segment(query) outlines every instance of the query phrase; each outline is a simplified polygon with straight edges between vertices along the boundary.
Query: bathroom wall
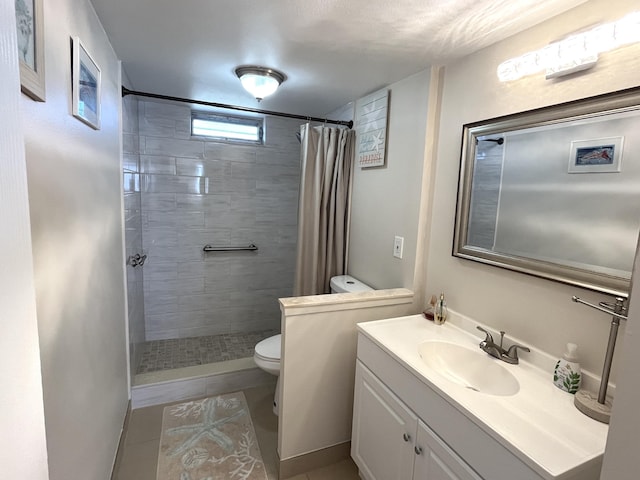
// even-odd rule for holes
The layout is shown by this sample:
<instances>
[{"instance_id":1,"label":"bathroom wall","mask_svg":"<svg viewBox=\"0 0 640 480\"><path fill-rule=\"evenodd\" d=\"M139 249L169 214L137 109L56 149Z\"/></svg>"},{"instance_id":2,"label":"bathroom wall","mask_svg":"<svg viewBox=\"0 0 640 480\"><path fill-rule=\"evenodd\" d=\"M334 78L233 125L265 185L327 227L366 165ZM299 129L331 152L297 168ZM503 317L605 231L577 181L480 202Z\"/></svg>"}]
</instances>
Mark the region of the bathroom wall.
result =
<instances>
[{"instance_id":1,"label":"bathroom wall","mask_svg":"<svg viewBox=\"0 0 640 480\"><path fill-rule=\"evenodd\" d=\"M348 267L348 273L378 289L398 287L413 288L423 169L425 154L425 139L431 69L427 69L389 86L390 96L387 142L387 158L385 167L362 169L356 165L354 172ZM392 257L395 235L404 237L404 250L402 259Z\"/></svg>"},{"instance_id":2,"label":"bathroom wall","mask_svg":"<svg viewBox=\"0 0 640 480\"><path fill-rule=\"evenodd\" d=\"M122 150L124 219L125 235L125 255L127 259L134 255L143 255L140 180L139 130L138 125L138 101L137 97L130 95L123 98L122 103ZM130 375L134 376L141 359L142 351L141 345L145 340L145 329L143 283L143 267L139 265L135 266L129 262L126 267L129 348L130 362ZM122 72L123 86L133 89L124 71Z\"/></svg>"},{"instance_id":3,"label":"bathroom wall","mask_svg":"<svg viewBox=\"0 0 640 480\"><path fill-rule=\"evenodd\" d=\"M143 248L148 257L144 270L146 339L173 338L270 329L279 330L280 319L278 298L292 295L297 233L297 213L300 167L300 145L295 135L299 129L300 121L267 116L265 127L265 146L253 146L207 141L190 135L190 106L146 101L139 101L140 160L143 233ZM203 245L248 245L252 243L258 246L258 251L203 253Z\"/></svg>"},{"instance_id":4,"label":"bathroom wall","mask_svg":"<svg viewBox=\"0 0 640 480\"><path fill-rule=\"evenodd\" d=\"M122 169L120 157L120 114L121 102L118 61L89 0L59 0L44 3L45 34L46 102L35 102L23 95L21 105L25 142L33 259L49 473L50 480L66 480L75 478L106 479L110 476L128 402L126 327L122 201ZM71 115L71 71L70 38L79 37L100 68L102 76L102 124L100 130L94 130Z\"/></svg>"},{"instance_id":5,"label":"bathroom wall","mask_svg":"<svg viewBox=\"0 0 640 480\"><path fill-rule=\"evenodd\" d=\"M0 1L0 103L2 110L0 117L0 156L2 163L0 170L0 217L2 221L0 232L0 253L3 267L0 272L0 346L4 361L0 363L0 377L3 383L0 399L0 464L3 478L23 478L33 480L48 480L41 369L38 339L35 295L24 144L20 105L21 100L14 1Z\"/></svg>"},{"instance_id":6,"label":"bathroom wall","mask_svg":"<svg viewBox=\"0 0 640 480\"><path fill-rule=\"evenodd\" d=\"M514 336L554 355L562 355L566 342L573 341L579 345L583 366L599 375L601 371L611 318L570 301L574 294L592 301L610 300L606 296L578 288L450 256L454 223L462 125L466 123L582 98L639 85L640 45L634 45L601 55L597 65L590 70L567 77L549 81L541 74L506 83L499 82L495 73L498 65L505 60L539 48L572 32L597 23L616 20L637 9L637 2L626 0L607 1L592 0L568 12L447 66L445 70L440 128L428 263L426 291L445 291L451 308ZM622 331L617 354L622 350ZM618 362L617 355L614 361L614 370Z\"/></svg>"}]
</instances>

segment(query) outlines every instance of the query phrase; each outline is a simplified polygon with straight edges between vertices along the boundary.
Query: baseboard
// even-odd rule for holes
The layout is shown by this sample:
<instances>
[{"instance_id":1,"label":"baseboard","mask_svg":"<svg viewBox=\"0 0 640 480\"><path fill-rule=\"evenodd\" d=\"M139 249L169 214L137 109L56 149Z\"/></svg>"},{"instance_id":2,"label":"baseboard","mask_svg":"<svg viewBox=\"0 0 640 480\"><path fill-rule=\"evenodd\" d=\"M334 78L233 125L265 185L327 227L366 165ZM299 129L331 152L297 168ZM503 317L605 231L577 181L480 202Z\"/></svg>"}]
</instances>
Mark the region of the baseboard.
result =
<instances>
[{"instance_id":1,"label":"baseboard","mask_svg":"<svg viewBox=\"0 0 640 480\"><path fill-rule=\"evenodd\" d=\"M126 441L126 434L128 430L129 421L131 416L132 406L131 400L129 399L122 429L120 435L120 437L113 464L111 476L110 475L111 480L117 480L116 476L119 470L122 460L124 452L124 448Z\"/></svg>"},{"instance_id":2,"label":"baseboard","mask_svg":"<svg viewBox=\"0 0 640 480\"><path fill-rule=\"evenodd\" d=\"M350 457L351 442L349 441L302 455L280 461L280 473L279 478L282 480L313 470L337 463Z\"/></svg>"}]
</instances>

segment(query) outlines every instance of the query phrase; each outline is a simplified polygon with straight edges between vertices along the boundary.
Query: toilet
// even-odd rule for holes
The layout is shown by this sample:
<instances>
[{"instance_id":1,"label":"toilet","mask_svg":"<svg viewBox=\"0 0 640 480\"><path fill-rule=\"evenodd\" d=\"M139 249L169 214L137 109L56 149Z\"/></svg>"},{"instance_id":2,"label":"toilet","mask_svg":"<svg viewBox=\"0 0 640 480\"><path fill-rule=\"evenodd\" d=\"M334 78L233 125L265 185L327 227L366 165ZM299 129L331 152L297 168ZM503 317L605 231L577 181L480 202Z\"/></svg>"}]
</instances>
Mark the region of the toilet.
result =
<instances>
[{"instance_id":1,"label":"toilet","mask_svg":"<svg viewBox=\"0 0 640 480\"><path fill-rule=\"evenodd\" d=\"M279 382L281 350L281 333L260 341L254 348L254 361L257 366L264 371L278 377L273 405L273 413L278 416L279 408ZM371 287L354 278L349 275L332 276L330 283L331 293L348 293L368 291L374 290Z\"/></svg>"}]
</instances>

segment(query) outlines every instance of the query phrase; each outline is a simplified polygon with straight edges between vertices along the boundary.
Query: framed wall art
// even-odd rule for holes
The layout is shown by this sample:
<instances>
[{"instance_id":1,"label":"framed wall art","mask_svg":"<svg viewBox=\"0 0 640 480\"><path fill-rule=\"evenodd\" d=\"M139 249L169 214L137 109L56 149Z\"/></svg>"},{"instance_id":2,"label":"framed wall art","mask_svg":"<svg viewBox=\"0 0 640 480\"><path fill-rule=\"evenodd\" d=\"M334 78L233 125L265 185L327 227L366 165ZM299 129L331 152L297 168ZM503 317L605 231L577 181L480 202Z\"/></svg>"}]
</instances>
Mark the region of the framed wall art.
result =
<instances>
[{"instance_id":1,"label":"framed wall art","mask_svg":"<svg viewBox=\"0 0 640 480\"><path fill-rule=\"evenodd\" d=\"M45 80L44 47L43 4L43 0L15 0L15 11L17 31L17 38L20 67L21 91L36 101L45 101Z\"/></svg>"},{"instance_id":2,"label":"framed wall art","mask_svg":"<svg viewBox=\"0 0 640 480\"><path fill-rule=\"evenodd\" d=\"M78 37L74 37L73 42L72 100L73 106L73 115L77 118L96 130L100 129L100 111L101 73L100 69L84 47Z\"/></svg>"},{"instance_id":3,"label":"framed wall art","mask_svg":"<svg viewBox=\"0 0 640 480\"><path fill-rule=\"evenodd\" d=\"M596 139L592 140L572 141L571 144L568 173L613 173L620 172L623 143L623 136Z\"/></svg>"}]
</instances>

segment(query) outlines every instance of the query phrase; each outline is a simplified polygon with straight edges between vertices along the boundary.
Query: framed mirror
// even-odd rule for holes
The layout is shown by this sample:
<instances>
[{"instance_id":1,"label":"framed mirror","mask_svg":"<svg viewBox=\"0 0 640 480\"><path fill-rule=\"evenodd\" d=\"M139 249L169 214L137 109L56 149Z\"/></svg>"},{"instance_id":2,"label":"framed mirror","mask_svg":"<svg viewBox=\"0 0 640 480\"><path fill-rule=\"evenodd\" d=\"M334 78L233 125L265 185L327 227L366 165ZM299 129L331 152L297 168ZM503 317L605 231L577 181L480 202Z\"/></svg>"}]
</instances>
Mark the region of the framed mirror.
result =
<instances>
[{"instance_id":1,"label":"framed mirror","mask_svg":"<svg viewBox=\"0 0 640 480\"><path fill-rule=\"evenodd\" d=\"M640 226L640 87L613 93L464 125L453 253L456 256L614 295L627 296Z\"/></svg>"}]
</instances>

